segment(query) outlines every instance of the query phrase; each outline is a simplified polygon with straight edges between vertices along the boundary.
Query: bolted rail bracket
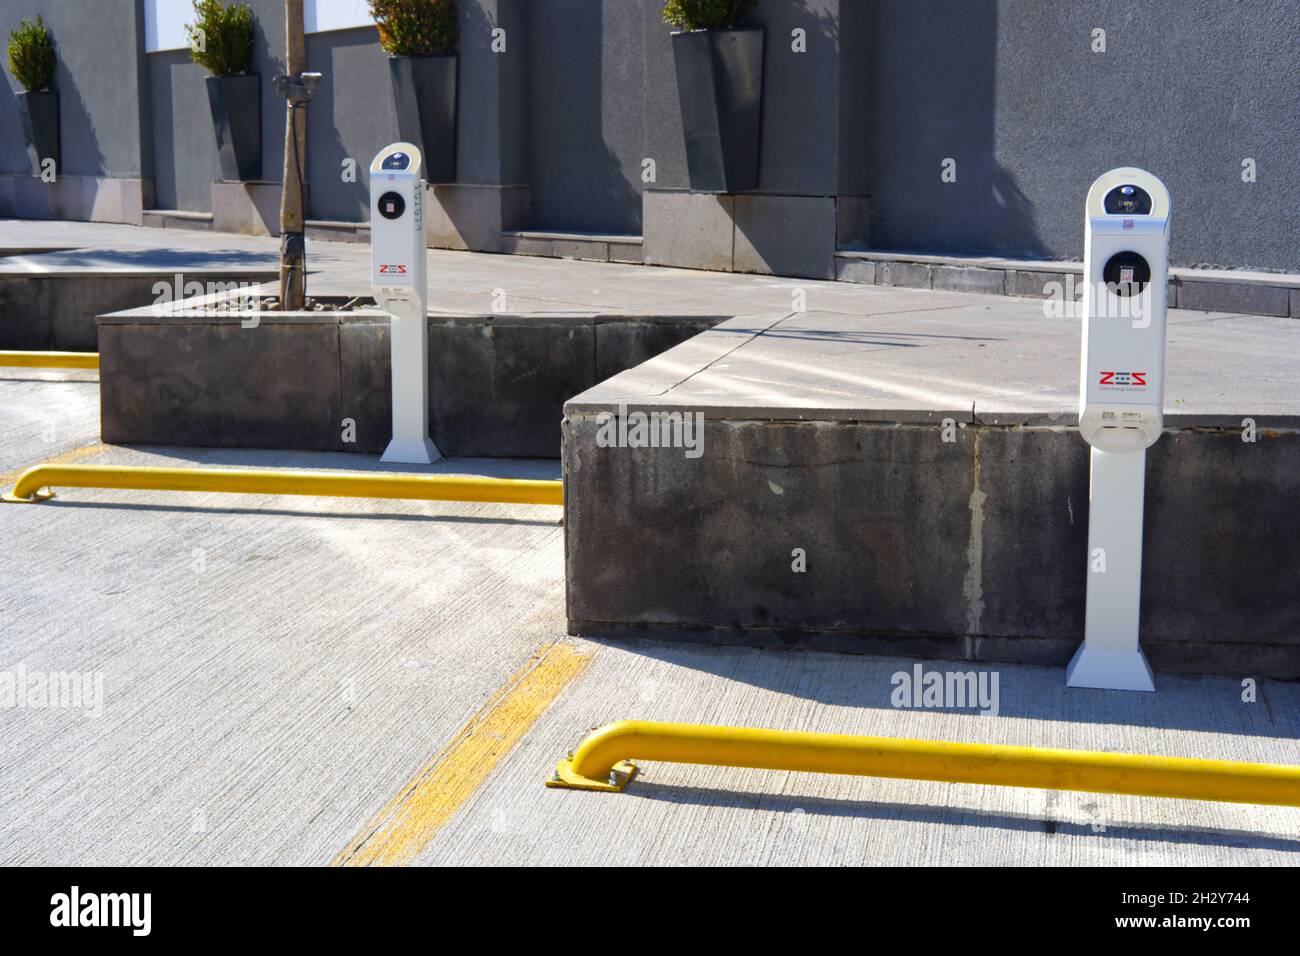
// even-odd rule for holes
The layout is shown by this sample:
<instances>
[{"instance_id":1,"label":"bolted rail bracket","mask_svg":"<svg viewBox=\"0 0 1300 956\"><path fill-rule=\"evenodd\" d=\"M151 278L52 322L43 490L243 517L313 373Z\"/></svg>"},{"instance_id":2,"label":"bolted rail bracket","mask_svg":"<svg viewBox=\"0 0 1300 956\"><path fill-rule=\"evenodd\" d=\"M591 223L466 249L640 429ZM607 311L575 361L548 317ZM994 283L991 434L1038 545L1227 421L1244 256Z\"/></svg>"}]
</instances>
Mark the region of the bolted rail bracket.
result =
<instances>
[{"instance_id":1,"label":"bolted rail bracket","mask_svg":"<svg viewBox=\"0 0 1300 956\"><path fill-rule=\"evenodd\" d=\"M15 495L11 490L0 494L0 501L7 503L35 503L45 501L52 499L56 496L54 491L47 487L34 490L28 497L23 497Z\"/></svg>"},{"instance_id":2,"label":"bolted rail bracket","mask_svg":"<svg viewBox=\"0 0 1300 956\"><path fill-rule=\"evenodd\" d=\"M607 777L599 779L587 777L573 771L573 762L570 758L560 761L552 778L546 781L546 786L552 788L586 790L604 792L622 792L637 773L637 766L629 761L620 761L614 764Z\"/></svg>"}]
</instances>

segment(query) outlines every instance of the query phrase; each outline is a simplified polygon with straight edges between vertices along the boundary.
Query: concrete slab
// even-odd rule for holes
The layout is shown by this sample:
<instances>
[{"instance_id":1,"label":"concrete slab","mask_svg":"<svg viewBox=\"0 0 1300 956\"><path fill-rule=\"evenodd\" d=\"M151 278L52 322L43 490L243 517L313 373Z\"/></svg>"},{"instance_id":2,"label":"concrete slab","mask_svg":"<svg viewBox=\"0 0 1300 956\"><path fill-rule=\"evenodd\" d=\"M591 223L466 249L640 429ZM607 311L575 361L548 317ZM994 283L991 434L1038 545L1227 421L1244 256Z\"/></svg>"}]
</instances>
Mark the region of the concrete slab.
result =
<instances>
[{"instance_id":1,"label":"concrete slab","mask_svg":"<svg viewBox=\"0 0 1300 956\"><path fill-rule=\"evenodd\" d=\"M8 484L13 473L39 460L54 458L64 452L95 442L99 436L98 395L98 375L93 371L0 368L0 474L5 478L0 484Z\"/></svg>"},{"instance_id":2,"label":"concrete slab","mask_svg":"<svg viewBox=\"0 0 1300 956\"><path fill-rule=\"evenodd\" d=\"M68 490L49 507L6 506L0 606L6 628L0 671L91 673L103 677L102 709L0 708L0 740L12 784L0 798L0 859L7 863L90 863L323 864L341 849L376 803L384 803L427 756L431 743L449 738L559 623L561 533L558 509L524 507ZM96 462L373 468L352 457L113 450ZM458 462L442 471L553 477L555 465Z\"/></svg>"},{"instance_id":3,"label":"concrete slab","mask_svg":"<svg viewBox=\"0 0 1300 956\"><path fill-rule=\"evenodd\" d=\"M704 351L695 359L679 349L596 387L570 406L575 415L606 409L653 394L657 405L687 407L711 417L891 421L932 420L938 412L989 423L1076 425L1079 334L1077 320L1045 317L1040 303L895 289L862 296L857 313L822 311L768 316L776 323L756 336L748 319L724 323L708 334L711 339L730 337L734 345L723 363ZM1239 427L1247 414L1276 428L1300 426L1300 394L1295 387L1295 367L1300 358L1300 325L1283 318L1172 311L1167 348L1166 419L1167 425Z\"/></svg>"},{"instance_id":4,"label":"concrete slab","mask_svg":"<svg viewBox=\"0 0 1300 956\"><path fill-rule=\"evenodd\" d=\"M735 232L732 269L739 272L833 280L836 222L836 203L833 197L819 197L742 194L734 197Z\"/></svg>"},{"instance_id":5,"label":"concrete slab","mask_svg":"<svg viewBox=\"0 0 1300 956\"><path fill-rule=\"evenodd\" d=\"M671 191L651 191L643 194L644 238L644 261L648 264L731 272L734 263L735 197Z\"/></svg>"},{"instance_id":6,"label":"concrete slab","mask_svg":"<svg viewBox=\"0 0 1300 956\"><path fill-rule=\"evenodd\" d=\"M1086 448L1076 432L1077 323L1044 317L1038 304L896 289L861 301L885 306L876 314L812 312L733 320L566 403L568 626L573 634L964 658L1063 664L1082 638L1088 490ZM1176 312L1169 330L1166 436L1149 454L1142 615L1143 645L1157 670L1300 678L1300 569L1292 541L1300 532L1292 501L1300 458L1300 394L1294 389L1300 330L1291 319ZM602 438L606 420L657 411L701 417L696 448L617 447ZM1242 441L1251 422L1258 440Z\"/></svg>"},{"instance_id":7,"label":"concrete slab","mask_svg":"<svg viewBox=\"0 0 1300 956\"><path fill-rule=\"evenodd\" d=\"M325 865L443 749L539 646L563 637L561 538L557 508L70 489L46 505L0 506L6 544L0 555L1 673L86 673L103 676L102 708L0 707L0 741L9 783L0 796L0 863L12 865ZM555 791L541 785L559 758L593 726L628 717L1300 763L1300 685L1259 681L1255 703L1243 702L1240 681L1160 676L1153 696L1064 689L1060 669L999 666L998 716L892 707L893 675L914 662L826 654L578 641L592 661L416 858L417 864L540 864L1259 865L1292 863L1300 852L1300 810L651 764L622 796ZM28 382L26 369L0 375L0 449L6 469L49 457L52 449L33 442L27 410L64 388L68 415L82 422L94 415L93 383ZM395 470L353 455L108 448L96 462ZM438 470L553 478L554 463L455 461ZM931 662L927 668L968 670L971 664ZM70 427L60 442L89 437Z\"/></svg>"},{"instance_id":8,"label":"concrete slab","mask_svg":"<svg viewBox=\"0 0 1300 956\"><path fill-rule=\"evenodd\" d=\"M1291 865L1300 857L1300 809L1239 806L1148 798L647 763L622 795L545 789L540 785L590 728L624 718L1292 763L1300 762L1300 685L1262 684L1268 704L1244 704L1237 681L1160 677L1156 696L1065 689L1059 669L999 666L1000 714L982 717L973 711L897 709L890 704L894 673L911 673L911 662L833 655L638 644L600 644L593 663L416 861L428 865L654 866L658 865L1003 866ZM969 664L934 661L926 669L967 672Z\"/></svg>"},{"instance_id":9,"label":"concrete slab","mask_svg":"<svg viewBox=\"0 0 1300 956\"><path fill-rule=\"evenodd\" d=\"M117 443L348 451L367 455L384 451L391 437L391 388L388 316L371 308L354 312L242 313L214 307L207 315L187 300L182 309L132 309L98 318L104 440ZM429 323L430 433L439 450L452 456L559 457L563 402L597 383L705 330L715 321L707 317L543 313L431 316Z\"/></svg>"}]
</instances>

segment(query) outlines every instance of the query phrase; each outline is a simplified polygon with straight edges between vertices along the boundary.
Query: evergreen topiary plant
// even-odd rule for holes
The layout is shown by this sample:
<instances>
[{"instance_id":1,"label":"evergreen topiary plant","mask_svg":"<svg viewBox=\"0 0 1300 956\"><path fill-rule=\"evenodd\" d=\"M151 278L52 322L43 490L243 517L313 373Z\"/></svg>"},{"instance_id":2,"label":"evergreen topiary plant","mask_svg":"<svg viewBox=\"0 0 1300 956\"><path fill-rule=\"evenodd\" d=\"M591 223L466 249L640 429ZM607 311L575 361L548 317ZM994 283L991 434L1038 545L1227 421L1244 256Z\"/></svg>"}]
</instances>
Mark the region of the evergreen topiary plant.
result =
<instances>
[{"instance_id":1,"label":"evergreen topiary plant","mask_svg":"<svg viewBox=\"0 0 1300 956\"><path fill-rule=\"evenodd\" d=\"M458 38L458 20L455 0L370 0L370 12L377 25L381 48L391 56L418 56L447 55L454 51Z\"/></svg>"},{"instance_id":2,"label":"evergreen topiary plant","mask_svg":"<svg viewBox=\"0 0 1300 956\"><path fill-rule=\"evenodd\" d=\"M254 38L254 19L252 9L247 4L233 4L225 8L219 0L194 0L196 23L184 26L190 41L192 59L218 77L234 76L245 73L252 63Z\"/></svg>"},{"instance_id":3,"label":"evergreen topiary plant","mask_svg":"<svg viewBox=\"0 0 1300 956\"><path fill-rule=\"evenodd\" d=\"M667 0L662 12L664 21L683 30L690 31L706 29L726 29L736 27L745 9L755 4L758 0Z\"/></svg>"},{"instance_id":4,"label":"evergreen topiary plant","mask_svg":"<svg viewBox=\"0 0 1300 956\"><path fill-rule=\"evenodd\" d=\"M8 68L25 91L36 92L48 88L53 76L56 61L55 52L50 33L44 25L42 17L38 15L34 22L22 18L17 30L11 31L8 47Z\"/></svg>"}]
</instances>

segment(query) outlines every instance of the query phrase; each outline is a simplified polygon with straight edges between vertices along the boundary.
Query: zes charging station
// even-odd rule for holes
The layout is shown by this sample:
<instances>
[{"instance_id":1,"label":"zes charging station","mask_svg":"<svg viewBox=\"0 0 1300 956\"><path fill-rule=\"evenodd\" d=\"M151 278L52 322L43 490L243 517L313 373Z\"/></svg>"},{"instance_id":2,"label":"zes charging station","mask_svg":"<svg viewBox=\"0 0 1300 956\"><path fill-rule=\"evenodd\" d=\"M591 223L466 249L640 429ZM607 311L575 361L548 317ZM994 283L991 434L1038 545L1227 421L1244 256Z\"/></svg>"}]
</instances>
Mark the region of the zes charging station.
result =
<instances>
[{"instance_id":1,"label":"zes charging station","mask_svg":"<svg viewBox=\"0 0 1300 956\"><path fill-rule=\"evenodd\" d=\"M1157 177L1137 168L1118 168L1103 175L1092 184L1086 200L1086 218L1079 430L1091 447L1085 640L1067 667L1067 686L1154 692L1152 672L1138 644L1146 453L1162 434L1168 271L1168 248L1171 211L1169 193Z\"/></svg>"},{"instance_id":2,"label":"zes charging station","mask_svg":"<svg viewBox=\"0 0 1300 956\"><path fill-rule=\"evenodd\" d=\"M442 457L429 436L428 308L427 251L421 150L410 143L397 143L382 149L370 166L372 267L372 286L378 306L391 315L392 438L381 460L390 463L431 464Z\"/></svg>"}]
</instances>

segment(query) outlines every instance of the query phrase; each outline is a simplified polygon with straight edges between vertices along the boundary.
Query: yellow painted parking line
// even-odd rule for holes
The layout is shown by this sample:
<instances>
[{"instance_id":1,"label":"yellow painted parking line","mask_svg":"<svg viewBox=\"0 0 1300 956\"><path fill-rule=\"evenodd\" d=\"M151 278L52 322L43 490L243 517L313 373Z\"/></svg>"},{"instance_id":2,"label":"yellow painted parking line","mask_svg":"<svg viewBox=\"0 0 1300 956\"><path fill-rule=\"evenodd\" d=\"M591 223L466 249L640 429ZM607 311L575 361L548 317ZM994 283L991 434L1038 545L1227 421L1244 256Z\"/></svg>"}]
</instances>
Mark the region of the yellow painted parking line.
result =
<instances>
[{"instance_id":1,"label":"yellow painted parking line","mask_svg":"<svg viewBox=\"0 0 1300 956\"><path fill-rule=\"evenodd\" d=\"M415 776L333 861L334 866L403 865L410 863L475 792L491 772L518 743L561 692L586 668L592 657L569 644L553 643L541 648Z\"/></svg>"},{"instance_id":2,"label":"yellow painted parking line","mask_svg":"<svg viewBox=\"0 0 1300 956\"><path fill-rule=\"evenodd\" d=\"M56 465L63 465L81 462L103 453L110 447L97 442L92 444L67 451L48 459L42 459L37 463ZM12 485L22 473L32 466L26 465L0 475L0 488L6 488Z\"/></svg>"}]
</instances>

